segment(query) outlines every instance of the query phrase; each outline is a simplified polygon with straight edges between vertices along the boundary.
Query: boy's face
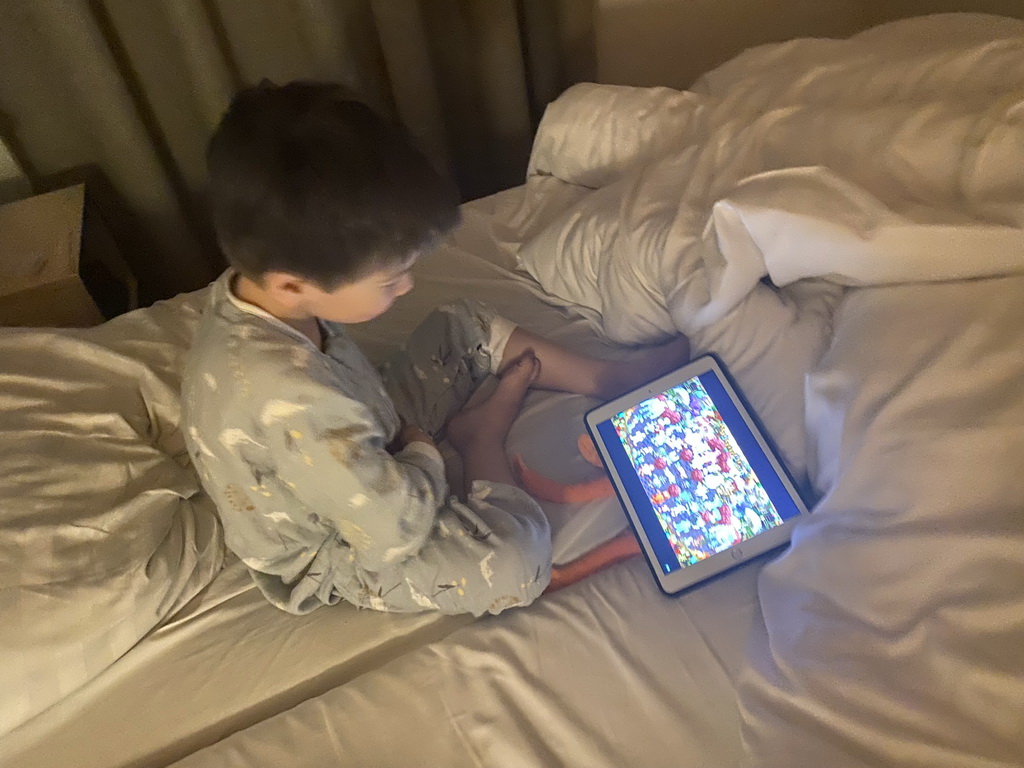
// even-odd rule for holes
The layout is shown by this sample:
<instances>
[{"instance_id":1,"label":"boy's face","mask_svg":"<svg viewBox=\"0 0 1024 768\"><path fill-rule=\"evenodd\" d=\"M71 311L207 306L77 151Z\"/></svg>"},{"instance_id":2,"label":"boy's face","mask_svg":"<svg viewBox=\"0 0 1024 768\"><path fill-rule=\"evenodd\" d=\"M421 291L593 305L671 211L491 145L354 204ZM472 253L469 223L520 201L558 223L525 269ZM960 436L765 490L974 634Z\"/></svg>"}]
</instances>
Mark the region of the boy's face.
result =
<instances>
[{"instance_id":1,"label":"boy's face","mask_svg":"<svg viewBox=\"0 0 1024 768\"><path fill-rule=\"evenodd\" d=\"M326 291L313 284L306 283L303 291L302 306L309 314L324 320L347 324L366 322L380 316L389 309L397 298L407 293L413 288L414 282L410 272L419 257L419 252L413 254L404 262L378 269L356 281L344 284L331 291Z\"/></svg>"}]
</instances>

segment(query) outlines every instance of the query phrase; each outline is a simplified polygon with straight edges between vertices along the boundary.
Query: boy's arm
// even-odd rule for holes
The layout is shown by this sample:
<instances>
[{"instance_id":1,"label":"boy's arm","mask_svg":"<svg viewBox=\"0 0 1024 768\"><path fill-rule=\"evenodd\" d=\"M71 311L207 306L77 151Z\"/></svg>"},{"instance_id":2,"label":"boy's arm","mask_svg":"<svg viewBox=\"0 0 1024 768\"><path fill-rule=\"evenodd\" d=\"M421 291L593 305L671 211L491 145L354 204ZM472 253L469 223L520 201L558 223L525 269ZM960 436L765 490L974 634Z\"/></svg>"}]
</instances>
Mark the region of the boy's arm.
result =
<instances>
[{"instance_id":1,"label":"boy's arm","mask_svg":"<svg viewBox=\"0 0 1024 768\"><path fill-rule=\"evenodd\" d=\"M387 449L390 454L395 455L411 443L416 442L424 443L434 448L437 447L433 439L417 426L407 423L403 420L397 435Z\"/></svg>"},{"instance_id":2,"label":"boy's arm","mask_svg":"<svg viewBox=\"0 0 1024 768\"><path fill-rule=\"evenodd\" d=\"M377 423L364 405L331 392L308 404L290 420L287 428L281 430L273 451L278 455L277 472L308 518L334 529L350 546L353 559L364 569L378 572L419 551L435 524L437 511L449 495L443 460L429 438L407 440L392 456Z\"/></svg>"}]
</instances>

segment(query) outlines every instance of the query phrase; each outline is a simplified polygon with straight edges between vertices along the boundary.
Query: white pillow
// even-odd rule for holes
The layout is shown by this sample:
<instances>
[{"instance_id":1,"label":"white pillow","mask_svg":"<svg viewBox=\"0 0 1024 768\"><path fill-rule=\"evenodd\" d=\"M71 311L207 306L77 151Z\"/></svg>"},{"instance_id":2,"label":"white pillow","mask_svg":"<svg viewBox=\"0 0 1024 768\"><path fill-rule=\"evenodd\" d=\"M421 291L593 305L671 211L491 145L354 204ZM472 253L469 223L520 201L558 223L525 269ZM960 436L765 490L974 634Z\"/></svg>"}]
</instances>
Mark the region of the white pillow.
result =
<instances>
[{"instance_id":1,"label":"white pillow","mask_svg":"<svg viewBox=\"0 0 1024 768\"><path fill-rule=\"evenodd\" d=\"M823 351L829 337L831 310L843 289L821 280L800 281L780 290L759 282L723 317L707 325L698 321L710 295L706 257L709 252L699 239L681 243L677 223L680 212L678 198L652 189L660 180L640 170L591 193L526 242L519 251L520 261L547 291L565 302L584 306L597 331L617 344L653 344L683 332L689 337L695 355L710 352L718 356L735 379L778 447L788 467L801 481L806 469L806 440L804 430L804 377ZM644 204L638 204L638 187L643 186ZM676 286L667 296L662 285Z\"/></svg>"},{"instance_id":2,"label":"white pillow","mask_svg":"<svg viewBox=\"0 0 1024 768\"><path fill-rule=\"evenodd\" d=\"M550 175L570 183L592 188L601 187L613 182L624 172L686 145L702 134L707 97L666 88L640 88L589 83L581 83L568 89L546 108L532 149L527 176Z\"/></svg>"}]
</instances>

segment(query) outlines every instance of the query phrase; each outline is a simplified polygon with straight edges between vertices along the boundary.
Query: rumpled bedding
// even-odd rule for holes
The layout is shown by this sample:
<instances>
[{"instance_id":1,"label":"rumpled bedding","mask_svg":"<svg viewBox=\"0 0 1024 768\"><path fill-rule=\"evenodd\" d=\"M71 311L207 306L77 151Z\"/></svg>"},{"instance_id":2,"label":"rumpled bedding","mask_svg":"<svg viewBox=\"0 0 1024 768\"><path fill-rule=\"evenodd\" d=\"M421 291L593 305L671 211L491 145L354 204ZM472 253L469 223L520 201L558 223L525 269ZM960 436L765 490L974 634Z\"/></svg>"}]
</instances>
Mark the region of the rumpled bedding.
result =
<instances>
[{"instance_id":1,"label":"rumpled bedding","mask_svg":"<svg viewBox=\"0 0 1024 768\"><path fill-rule=\"evenodd\" d=\"M1019 170L1024 166L1024 23L996 17L955 15L911 20L880 27L846 41L804 40L752 49L701 78L689 92L583 84L572 88L550 105L539 128L530 163L530 184L541 187L570 185L581 193L552 223L518 243L519 262L555 299L580 307L607 338L624 343L650 342L680 331L690 336L697 351L715 351L726 363L798 476L808 468L803 425L803 377L824 350L831 331L830 318L843 287L951 280L1008 274L1024 270L1024 191Z\"/></svg>"},{"instance_id":2,"label":"rumpled bedding","mask_svg":"<svg viewBox=\"0 0 1024 768\"><path fill-rule=\"evenodd\" d=\"M214 507L200 489L180 432L179 384L182 359L199 316L200 294L190 294L87 330L0 329L0 560L4 565L0 596L0 734L6 733L100 673L211 581L223 563L223 540Z\"/></svg>"},{"instance_id":3,"label":"rumpled bedding","mask_svg":"<svg viewBox=\"0 0 1024 768\"><path fill-rule=\"evenodd\" d=\"M993 768L1024 765L1024 357L1024 276L852 289L837 312L834 340L806 379L808 422L822 500L796 530L789 551L762 571L757 591L764 622L755 633L738 688L750 765L766 768L813 765L847 768L906 766Z\"/></svg>"}]
</instances>

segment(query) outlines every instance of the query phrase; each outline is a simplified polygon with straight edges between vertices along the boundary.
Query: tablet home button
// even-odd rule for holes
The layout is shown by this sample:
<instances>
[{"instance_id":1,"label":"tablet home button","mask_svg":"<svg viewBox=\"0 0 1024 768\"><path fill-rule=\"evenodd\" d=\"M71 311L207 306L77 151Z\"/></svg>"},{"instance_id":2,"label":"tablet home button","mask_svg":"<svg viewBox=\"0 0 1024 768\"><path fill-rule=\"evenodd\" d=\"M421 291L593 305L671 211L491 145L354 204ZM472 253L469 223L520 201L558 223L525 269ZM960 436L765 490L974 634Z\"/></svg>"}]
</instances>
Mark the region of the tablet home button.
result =
<instances>
[{"instance_id":1,"label":"tablet home button","mask_svg":"<svg viewBox=\"0 0 1024 768\"><path fill-rule=\"evenodd\" d=\"M741 549L737 548L734 548L731 553L734 560L738 560L742 558L743 554Z\"/></svg>"}]
</instances>

